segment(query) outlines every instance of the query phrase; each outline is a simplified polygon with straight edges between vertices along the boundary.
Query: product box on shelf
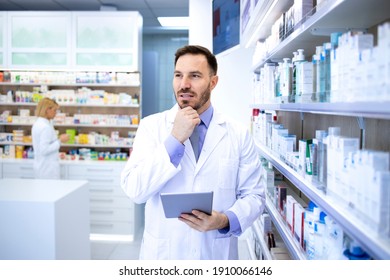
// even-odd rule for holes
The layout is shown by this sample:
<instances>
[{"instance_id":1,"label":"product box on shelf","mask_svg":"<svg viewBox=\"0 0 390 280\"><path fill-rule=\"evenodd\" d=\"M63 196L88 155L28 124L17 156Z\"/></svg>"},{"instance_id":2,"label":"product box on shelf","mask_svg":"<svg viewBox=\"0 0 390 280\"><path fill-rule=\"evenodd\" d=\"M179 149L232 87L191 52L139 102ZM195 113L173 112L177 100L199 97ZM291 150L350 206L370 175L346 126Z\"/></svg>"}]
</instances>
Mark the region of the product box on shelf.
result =
<instances>
[{"instance_id":1,"label":"product box on shelf","mask_svg":"<svg viewBox=\"0 0 390 280\"><path fill-rule=\"evenodd\" d=\"M303 206L299 203L295 203L294 206L294 237L298 242L301 246L303 249L304 231L304 214L305 210Z\"/></svg>"},{"instance_id":2,"label":"product box on shelf","mask_svg":"<svg viewBox=\"0 0 390 280\"><path fill-rule=\"evenodd\" d=\"M290 195L287 195L286 197L286 201L285 214L287 225L293 235L294 233L294 204L297 203L295 199Z\"/></svg>"},{"instance_id":3,"label":"product box on shelf","mask_svg":"<svg viewBox=\"0 0 390 280\"><path fill-rule=\"evenodd\" d=\"M274 196L277 198L277 202L276 205L278 210L281 214L284 219L285 219L285 210L287 195L287 187L284 185L277 185L276 188L277 195Z\"/></svg>"},{"instance_id":4,"label":"product box on shelf","mask_svg":"<svg viewBox=\"0 0 390 280\"><path fill-rule=\"evenodd\" d=\"M308 18L314 13L314 1L312 0L294 0L293 9L293 10L294 25L296 29L299 26Z\"/></svg>"}]
</instances>

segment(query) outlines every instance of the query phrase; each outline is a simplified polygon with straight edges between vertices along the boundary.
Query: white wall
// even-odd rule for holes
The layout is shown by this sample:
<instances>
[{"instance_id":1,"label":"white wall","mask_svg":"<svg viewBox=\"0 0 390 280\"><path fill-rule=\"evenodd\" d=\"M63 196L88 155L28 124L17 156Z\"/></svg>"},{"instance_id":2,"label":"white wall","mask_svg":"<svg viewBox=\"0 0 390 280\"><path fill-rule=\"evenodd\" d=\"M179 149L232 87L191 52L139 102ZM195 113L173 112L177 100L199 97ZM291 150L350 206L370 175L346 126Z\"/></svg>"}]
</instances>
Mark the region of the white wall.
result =
<instances>
[{"instance_id":1,"label":"white wall","mask_svg":"<svg viewBox=\"0 0 390 280\"><path fill-rule=\"evenodd\" d=\"M212 50L212 0L189 0L189 15L190 19L189 32L189 44L194 45L201 45Z\"/></svg>"},{"instance_id":2,"label":"white wall","mask_svg":"<svg viewBox=\"0 0 390 280\"><path fill-rule=\"evenodd\" d=\"M251 110L249 106L251 102L251 91L252 79L251 64L253 53L253 49L246 49L240 46L239 48L229 51L217 55L219 83L212 93L211 101L215 108L233 118L239 121L249 128L250 124ZM189 31L189 44L199 44L212 50L212 0L189 0L189 7L190 24Z\"/></svg>"},{"instance_id":3,"label":"white wall","mask_svg":"<svg viewBox=\"0 0 390 280\"><path fill-rule=\"evenodd\" d=\"M250 126L250 119L252 112L250 106L252 98L251 99L252 80L253 74L251 70L251 65L253 53L253 49L248 49L240 47L225 54L223 53L217 55L218 65L218 71L219 81L212 94L211 100L214 107L223 113L239 121L249 128Z\"/></svg>"}]
</instances>

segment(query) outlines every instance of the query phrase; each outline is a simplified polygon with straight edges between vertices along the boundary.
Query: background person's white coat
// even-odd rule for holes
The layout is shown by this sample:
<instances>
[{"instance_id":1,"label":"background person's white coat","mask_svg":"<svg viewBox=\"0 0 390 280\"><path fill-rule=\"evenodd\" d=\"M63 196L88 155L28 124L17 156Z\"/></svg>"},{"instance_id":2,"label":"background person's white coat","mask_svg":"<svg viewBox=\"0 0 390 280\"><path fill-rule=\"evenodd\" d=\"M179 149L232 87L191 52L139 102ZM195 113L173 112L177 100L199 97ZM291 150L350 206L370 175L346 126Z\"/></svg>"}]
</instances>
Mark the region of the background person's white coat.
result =
<instances>
[{"instance_id":1,"label":"background person's white coat","mask_svg":"<svg viewBox=\"0 0 390 280\"><path fill-rule=\"evenodd\" d=\"M38 117L32 128L32 133L34 156L34 170L35 178L40 179L60 179L60 171L59 156L60 142L50 121L46 118Z\"/></svg>"}]
</instances>

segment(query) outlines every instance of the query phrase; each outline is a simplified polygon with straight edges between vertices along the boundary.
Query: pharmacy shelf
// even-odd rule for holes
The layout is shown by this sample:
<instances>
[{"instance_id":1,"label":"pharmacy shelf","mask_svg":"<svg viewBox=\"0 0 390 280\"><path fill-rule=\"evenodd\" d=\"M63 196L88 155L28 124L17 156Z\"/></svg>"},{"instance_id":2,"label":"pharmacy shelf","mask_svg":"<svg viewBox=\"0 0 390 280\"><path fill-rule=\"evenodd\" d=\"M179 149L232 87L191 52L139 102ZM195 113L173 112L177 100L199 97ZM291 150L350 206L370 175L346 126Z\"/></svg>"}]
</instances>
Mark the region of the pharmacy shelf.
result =
<instances>
[{"instance_id":1,"label":"pharmacy shelf","mask_svg":"<svg viewBox=\"0 0 390 280\"><path fill-rule=\"evenodd\" d=\"M118 165L118 168L123 168L127 161L125 160L71 160L59 159L60 165L84 165L90 168L91 164L96 165L102 165L102 167L106 167L105 164L108 163ZM16 158L0 158L0 164L3 163L16 163L20 164L25 163L33 165L34 159L30 158L26 159Z\"/></svg>"},{"instance_id":2,"label":"pharmacy shelf","mask_svg":"<svg viewBox=\"0 0 390 280\"><path fill-rule=\"evenodd\" d=\"M2 141L1 143L0 141L0 146L5 145L10 145L25 146L32 146L32 144L30 141L29 143L25 142L20 142L6 141Z\"/></svg>"},{"instance_id":3,"label":"pharmacy shelf","mask_svg":"<svg viewBox=\"0 0 390 280\"><path fill-rule=\"evenodd\" d=\"M127 145L105 144L107 145L101 144L67 144L61 143L61 147L75 147L82 148L80 147L97 148L132 148L132 145ZM34 144L30 143L23 142L19 142L3 141L5 142L0 142L0 146L8 145L25 146L31 146Z\"/></svg>"},{"instance_id":4,"label":"pharmacy shelf","mask_svg":"<svg viewBox=\"0 0 390 280\"><path fill-rule=\"evenodd\" d=\"M136 128L139 126L137 125L122 125L100 124L54 124L54 127L88 127L113 128Z\"/></svg>"},{"instance_id":5,"label":"pharmacy shelf","mask_svg":"<svg viewBox=\"0 0 390 280\"><path fill-rule=\"evenodd\" d=\"M276 208L272 203L268 197L266 197L266 207L270 216L273 221L276 228L283 240L292 257L298 260L307 260L306 254L303 249L298 243L293 236L291 232L288 228L286 223Z\"/></svg>"},{"instance_id":6,"label":"pharmacy shelf","mask_svg":"<svg viewBox=\"0 0 390 280\"><path fill-rule=\"evenodd\" d=\"M137 125L114 125L108 124L104 125L98 124L54 124L54 127L77 127L75 128L84 127L89 127L108 128L136 128L139 126ZM0 125L9 126L31 126L34 124L28 123L0 123Z\"/></svg>"},{"instance_id":7,"label":"pharmacy shelf","mask_svg":"<svg viewBox=\"0 0 390 280\"><path fill-rule=\"evenodd\" d=\"M131 145L124 145L106 144L108 145L100 144L63 144L62 142L61 147L76 147L80 148L82 147L99 148L130 148L133 146Z\"/></svg>"},{"instance_id":8,"label":"pharmacy shelf","mask_svg":"<svg viewBox=\"0 0 390 280\"><path fill-rule=\"evenodd\" d=\"M60 103L58 104L62 107L98 107L111 108L109 107L116 108L140 108L139 104L78 104ZM34 107L38 104L37 103L17 102L8 103L0 102L0 107L1 105L12 106L29 106Z\"/></svg>"},{"instance_id":9,"label":"pharmacy shelf","mask_svg":"<svg viewBox=\"0 0 390 280\"><path fill-rule=\"evenodd\" d=\"M364 250L370 254L374 259L390 259L390 240L379 237L362 221L353 216L350 212L348 208L344 207L337 201L326 195L313 184L307 180L282 161L269 149L263 145L256 143L257 148L261 155L271 162L273 166L281 172L286 178L306 195L310 199L315 202L318 206L322 208L325 213L333 218L336 222L342 226L344 231L351 237L360 243ZM280 217L278 223L280 228L277 229L281 231L285 231L283 226L284 222ZM278 220L278 216L269 210L271 215L274 220ZM272 208L271 204L267 202L267 208Z\"/></svg>"},{"instance_id":10,"label":"pharmacy shelf","mask_svg":"<svg viewBox=\"0 0 390 280\"><path fill-rule=\"evenodd\" d=\"M248 47L253 45L258 40L265 40L271 33L271 29L273 24L281 15L281 14L294 4L294 0L264 0L258 2L253 11L248 22L247 26L244 31L241 35L241 42Z\"/></svg>"},{"instance_id":11,"label":"pharmacy shelf","mask_svg":"<svg viewBox=\"0 0 390 280\"><path fill-rule=\"evenodd\" d=\"M272 260L272 257L269 249L265 241L263 231L259 222L260 221L255 221L251 227L254 233L255 235L256 233L257 239L262 249L263 256L265 260Z\"/></svg>"},{"instance_id":12,"label":"pharmacy shelf","mask_svg":"<svg viewBox=\"0 0 390 280\"><path fill-rule=\"evenodd\" d=\"M252 249L252 244L250 243L248 239L246 239L248 254L249 253L250 260L254 260L258 259L256 257L256 255L253 248Z\"/></svg>"},{"instance_id":13,"label":"pharmacy shelf","mask_svg":"<svg viewBox=\"0 0 390 280\"><path fill-rule=\"evenodd\" d=\"M251 105L251 108L256 108L262 110L269 110L282 111L297 112L318 114L327 115L332 115L351 116L371 118L390 119L390 101L385 101L383 102L372 102L328 103L294 103L272 104L255 104Z\"/></svg>"},{"instance_id":14,"label":"pharmacy shelf","mask_svg":"<svg viewBox=\"0 0 390 280\"><path fill-rule=\"evenodd\" d=\"M390 1L376 0L326 0L317 11L303 23L299 26L295 28L293 32L274 49L270 51L268 55L264 60L254 63L253 71L258 72L261 67L267 62L274 61L280 61L285 57L292 57L292 53L298 49L304 49L307 57L315 52L315 45L322 45L323 42L330 40L330 33L336 31L361 30L365 30L389 18ZM265 23L274 22L271 18L265 18L264 29L271 29ZM323 36L313 36L313 34L323 34ZM285 11L279 10L280 14ZM266 38L257 38L261 40Z\"/></svg>"},{"instance_id":15,"label":"pharmacy shelf","mask_svg":"<svg viewBox=\"0 0 390 280\"><path fill-rule=\"evenodd\" d=\"M59 87L127 87L125 88L132 87L138 87L141 85L139 84L124 84L104 83L27 83L7 82L2 82L1 81L0 86L38 86Z\"/></svg>"}]
</instances>

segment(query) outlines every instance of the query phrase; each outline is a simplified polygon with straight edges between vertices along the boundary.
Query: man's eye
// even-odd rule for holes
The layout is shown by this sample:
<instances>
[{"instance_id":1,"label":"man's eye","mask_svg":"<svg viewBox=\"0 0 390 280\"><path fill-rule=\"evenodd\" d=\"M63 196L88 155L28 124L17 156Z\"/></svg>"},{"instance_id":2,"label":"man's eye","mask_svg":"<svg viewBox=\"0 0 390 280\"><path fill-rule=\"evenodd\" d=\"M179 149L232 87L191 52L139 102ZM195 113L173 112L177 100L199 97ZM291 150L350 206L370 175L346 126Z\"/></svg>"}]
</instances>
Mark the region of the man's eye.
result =
<instances>
[{"instance_id":1,"label":"man's eye","mask_svg":"<svg viewBox=\"0 0 390 280\"><path fill-rule=\"evenodd\" d=\"M196 74L193 74L192 77L196 79L200 78L200 75Z\"/></svg>"}]
</instances>

